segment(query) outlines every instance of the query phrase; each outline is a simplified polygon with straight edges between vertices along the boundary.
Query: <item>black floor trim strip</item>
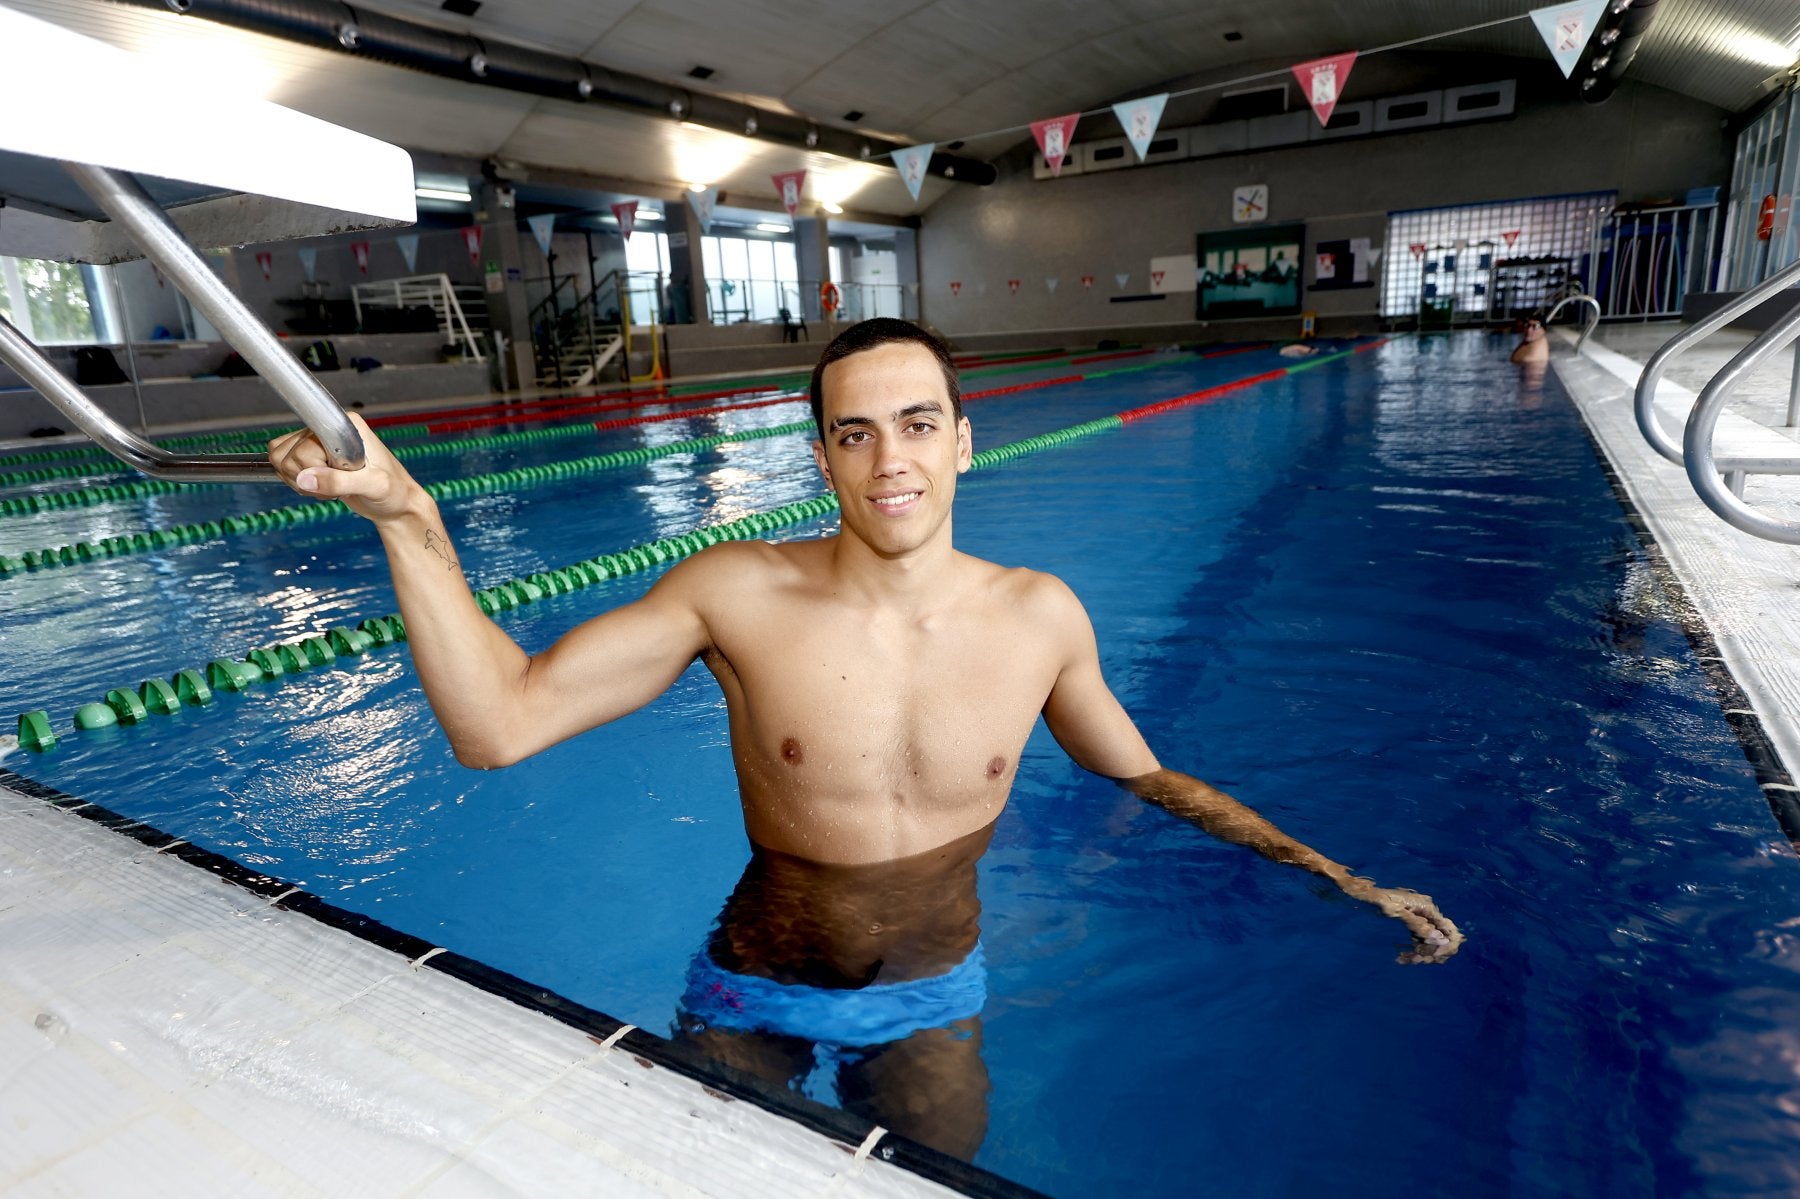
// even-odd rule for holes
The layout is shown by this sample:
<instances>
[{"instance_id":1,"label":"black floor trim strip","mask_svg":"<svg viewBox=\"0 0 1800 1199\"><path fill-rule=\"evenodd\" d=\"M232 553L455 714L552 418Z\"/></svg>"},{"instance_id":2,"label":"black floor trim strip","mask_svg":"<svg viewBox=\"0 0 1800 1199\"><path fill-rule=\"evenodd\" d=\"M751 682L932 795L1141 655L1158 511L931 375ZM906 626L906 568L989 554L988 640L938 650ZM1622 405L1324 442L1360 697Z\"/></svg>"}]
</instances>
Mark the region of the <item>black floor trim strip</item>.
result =
<instances>
[{"instance_id":1,"label":"black floor trim strip","mask_svg":"<svg viewBox=\"0 0 1800 1199\"><path fill-rule=\"evenodd\" d=\"M229 883L272 901L281 896L277 905L413 961L438 946L367 917L339 907L280 878L253 871L232 859L173 836L153 826L84 801L0 766L0 786L72 813L206 871ZM860 1145L875 1125L717 1061L636 1027L614 1046L632 1053L641 1064L666 1067L727 1098L742 1099L824 1135L851 1151ZM420 968L436 970L478 989L544 1015L597 1039L604 1039L624 1025L611 1016L450 950L433 957ZM965 1195L988 1199L1048 1199L1037 1191L890 1131L878 1143L872 1155Z\"/></svg>"},{"instance_id":2,"label":"black floor trim strip","mask_svg":"<svg viewBox=\"0 0 1800 1199\"><path fill-rule=\"evenodd\" d=\"M1800 792L1742 687L1727 666L1712 633L1685 588L1581 408L1576 404L1588 442L1611 488L1665 592L1670 596L1676 615L1753 772L1772 813L1797 854L1800 854Z\"/></svg>"}]
</instances>

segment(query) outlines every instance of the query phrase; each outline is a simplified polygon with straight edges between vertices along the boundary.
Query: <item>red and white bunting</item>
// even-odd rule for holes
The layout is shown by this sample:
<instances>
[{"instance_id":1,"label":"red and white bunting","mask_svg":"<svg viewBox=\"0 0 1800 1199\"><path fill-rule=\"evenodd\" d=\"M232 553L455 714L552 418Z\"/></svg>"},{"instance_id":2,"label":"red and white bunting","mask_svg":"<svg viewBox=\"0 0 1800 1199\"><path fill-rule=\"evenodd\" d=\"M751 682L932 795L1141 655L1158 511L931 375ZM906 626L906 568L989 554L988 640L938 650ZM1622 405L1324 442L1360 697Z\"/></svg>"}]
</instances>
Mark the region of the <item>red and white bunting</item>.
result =
<instances>
[{"instance_id":1,"label":"red and white bunting","mask_svg":"<svg viewBox=\"0 0 1800 1199\"><path fill-rule=\"evenodd\" d=\"M315 281L317 247L302 247L295 250L301 262L308 282Z\"/></svg>"},{"instance_id":2,"label":"red and white bunting","mask_svg":"<svg viewBox=\"0 0 1800 1199\"><path fill-rule=\"evenodd\" d=\"M709 233L719 193L718 186L710 186L699 192L689 191L688 200L701 226L703 234Z\"/></svg>"},{"instance_id":3,"label":"red and white bunting","mask_svg":"<svg viewBox=\"0 0 1800 1199\"><path fill-rule=\"evenodd\" d=\"M634 229L635 223L635 215L640 202L634 200L612 204L611 208L619 226L622 238L628 241Z\"/></svg>"},{"instance_id":4,"label":"red and white bunting","mask_svg":"<svg viewBox=\"0 0 1800 1199\"><path fill-rule=\"evenodd\" d=\"M1045 277L1045 284L1049 292L1054 293L1057 289L1059 282L1059 277Z\"/></svg>"},{"instance_id":5,"label":"red and white bunting","mask_svg":"<svg viewBox=\"0 0 1800 1199\"><path fill-rule=\"evenodd\" d=\"M1409 248L1415 259L1422 259L1428 247L1423 243L1410 243Z\"/></svg>"},{"instance_id":6,"label":"red and white bunting","mask_svg":"<svg viewBox=\"0 0 1800 1199\"><path fill-rule=\"evenodd\" d=\"M272 281L272 263L273 259L272 252L259 250L256 254L256 261L266 282Z\"/></svg>"},{"instance_id":7,"label":"red and white bunting","mask_svg":"<svg viewBox=\"0 0 1800 1199\"><path fill-rule=\"evenodd\" d=\"M1321 125L1327 125L1345 86L1352 66L1357 57L1357 52L1353 51L1296 64L1292 70Z\"/></svg>"},{"instance_id":8,"label":"red and white bunting","mask_svg":"<svg viewBox=\"0 0 1800 1199\"><path fill-rule=\"evenodd\" d=\"M472 264L479 264L483 237L483 227L479 225L473 225L462 228L461 232Z\"/></svg>"},{"instance_id":9,"label":"red and white bunting","mask_svg":"<svg viewBox=\"0 0 1800 1199\"><path fill-rule=\"evenodd\" d=\"M807 172L804 169L773 174L771 178L783 205L791 219L795 217L801 202L801 194Z\"/></svg>"},{"instance_id":10,"label":"red and white bunting","mask_svg":"<svg viewBox=\"0 0 1800 1199\"><path fill-rule=\"evenodd\" d=\"M370 252L370 242L364 240L350 242L350 249L361 274L367 275Z\"/></svg>"},{"instance_id":11,"label":"red and white bunting","mask_svg":"<svg viewBox=\"0 0 1800 1199\"><path fill-rule=\"evenodd\" d=\"M1516 243L1521 234L1521 230L1514 230L1506 231L1501 234L1506 246L1510 248Z\"/></svg>"},{"instance_id":12,"label":"red and white bunting","mask_svg":"<svg viewBox=\"0 0 1800 1199\"><path fill-rule=\"evenodd\" d=\"M1165 275L1164 270L1152 270L1150 273L1153 288L1160 289Z\"/></svg>"},{"instance_id":13,"label":"red and white bunting","mask_svg":"<svg viewBox=\"0 0 1800 1199\"><path fill-rule=\"evenodd\" d=\"M1115 276L1115 281L1118 289L1122 290L1128 285L1130 278L1130 273L1117 273Z\"/></svg>"},{"instance_id":14,"label":"red and white bunting","mask_svg":"<svg viewBox=\"0 0 1800 1199\"><path fill-rule=\"evenodd\" d=\"M963 284L959 280L949 281L949 286L952 296L956 297L960 296L960 292Z\"/></svg>"},{"instance_id":15,"label":"red and white bunting","mask_svg":"<svg viewBox=\"0 0 1800 1199\"><path fill-rule=\"evenodd\" d=\"M1020 279L1013 278L1007 281L1009 292L1016 295L1020 288L1022 283Z\"/></svg>"},{"instance_id":16,"label":"red and white bunting","mask_svg":"<svg viewBox=\"0 0 1800 1199\"><path fill-rule=\"evenodd\" d=\"M404 258L409 273L417 271L417 256L419 245L419 235L414 234L399 235L395 240L397 245Z\"/></svg>"},{"instance_id":17,"label":"red and white bunting","mask_svg":"<svg viewBox=\"0 0 1800 1199\"><path fill-rule=\"evenodd\" d=\"M1091 274L1083 274L1080 278L1081 285L1085 289L1091 288L1095 280L1095 276Z\"/></svg>"},{"instance_id":18,"label":"red and white bunting","mask_svg":"<svg viewBox=\"0 0 1800 1199\"><path fill-rule=\"evenodd\" d=\"M1036 143L1048 166L1053 177L1058 177L1072 144L1073 134L1079 119L1079 112L1063 116L1032 122L1031 130Z\"/></svg>"}]
</instances>

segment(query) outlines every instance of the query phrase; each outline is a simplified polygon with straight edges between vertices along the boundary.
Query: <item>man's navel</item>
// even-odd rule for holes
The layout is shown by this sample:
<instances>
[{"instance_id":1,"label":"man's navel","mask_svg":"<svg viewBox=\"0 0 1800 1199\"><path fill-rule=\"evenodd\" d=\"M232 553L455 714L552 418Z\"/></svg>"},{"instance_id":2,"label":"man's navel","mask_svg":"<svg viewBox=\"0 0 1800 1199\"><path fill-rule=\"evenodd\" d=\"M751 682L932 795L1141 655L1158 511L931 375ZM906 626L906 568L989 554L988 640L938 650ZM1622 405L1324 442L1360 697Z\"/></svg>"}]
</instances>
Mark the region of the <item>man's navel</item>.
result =
<instances>
[{"instance_id":1,"label":"man's navel","mask_svg":"<svg viewBox=\"0 0 1800 1199\"><path fill-rule=\"evenodd\" d=\"M800 766L804 760L804 754L800 743L796 738L788 737L783 740L780 747L780 753L784 762L791 766Z\"/></svg>"}]
</instances>

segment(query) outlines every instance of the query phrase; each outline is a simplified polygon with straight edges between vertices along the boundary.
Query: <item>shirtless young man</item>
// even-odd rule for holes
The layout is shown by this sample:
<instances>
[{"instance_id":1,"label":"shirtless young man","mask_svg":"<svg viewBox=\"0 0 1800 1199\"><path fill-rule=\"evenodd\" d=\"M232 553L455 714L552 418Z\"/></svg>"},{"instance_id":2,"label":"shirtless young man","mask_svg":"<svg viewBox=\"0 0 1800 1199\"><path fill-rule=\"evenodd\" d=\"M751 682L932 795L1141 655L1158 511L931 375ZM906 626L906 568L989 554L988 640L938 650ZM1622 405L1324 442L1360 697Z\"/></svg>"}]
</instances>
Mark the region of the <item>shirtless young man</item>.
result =
<instances>
[{"instance_id":1,"label":"shirtless young man","mask_svg":"<svg viewBox=\"0 0 1800 1199\"><path fill-rule=\"evenodd\" d=\"M1514 349L1510 356L1510 362L1517 364L1539 364L1549 362L1550 348L1542 322L1534 318L1526 319L1522 333L1522 340Z\"/></svg>"},{"instance_id":2,"label":"shirtless young man","mask_svg":"<svg viewBox=\"0 0 1800 1199\"><path fill-rule=\"evenodd\" d=\"M810 1065L811 1042L868 1046L844 1081L845 1106L879 1113L888 1126L966 1157L979 1142L986 1083L979 1064L980 973L974 867L1009 794L1025 742L1040 716L1074 761L1222 838L1315 873L1406 926L1414 943L1400 962L1438 963L1455 953L1463 937L1426 895L1378 886L1302 844L1205 782L1162 767L1103 680L1093 627L1072 591L1054 576L980 561L953 549L951 511L958 475L971 465L971 429L960 408L957 372L942 344L909 323L882 318L849 327L829 345L813 375L814 460L842 504L839 535L785 544L721 542L671 567L642 599L584 622L543 653L530 657L480 612L434 503L358 420L369 453L362 471L335 471L305 430L271 442L270 459L302 494L340 498L375 523L389 559L419 677L460 763L499 768L650 703L698 658L715 676L724 694L746 830L756 852L690 982L681 1027L720 1058L785 1081ZM822 990L896 1002L848 1016L863 1033L824 1038L806 1022Z\"/></svg>"}]
</instances>

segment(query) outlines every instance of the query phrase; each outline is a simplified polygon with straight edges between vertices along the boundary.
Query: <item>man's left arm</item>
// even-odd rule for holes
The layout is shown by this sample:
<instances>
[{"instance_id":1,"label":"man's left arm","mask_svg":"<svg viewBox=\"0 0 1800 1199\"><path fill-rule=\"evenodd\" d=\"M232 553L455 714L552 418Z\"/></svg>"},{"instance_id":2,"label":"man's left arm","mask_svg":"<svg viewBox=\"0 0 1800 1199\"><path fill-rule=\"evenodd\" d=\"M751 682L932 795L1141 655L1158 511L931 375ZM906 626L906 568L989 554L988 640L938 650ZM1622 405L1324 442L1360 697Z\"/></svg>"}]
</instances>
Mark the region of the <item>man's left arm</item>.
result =
<instances>
[{"instance_id":1,"label":"man's left arm","mask_svg":"<svg viewBox=\"0 0 1800 1199\"><path fill-rule=\"evenodd\" d=\"M1401 888L1383 888L1291 837L1244 804L1195 777L1162 767L1104 680L1092 627L1077 598L1058 582L1053 627L1065 649L1065 659L1042 713L1048 728L1077 765L1114 780L1134 794L1192 822L1217 838L1248 847L1272 860L1301 867L1331 881L1348 896L1366 902L1405 924L1413 939L1413 948L1396 959L1403 963L1438 963L1450 958L1462 944L1462 934L1427 895Z\"/></svg>"}]
</instances>

